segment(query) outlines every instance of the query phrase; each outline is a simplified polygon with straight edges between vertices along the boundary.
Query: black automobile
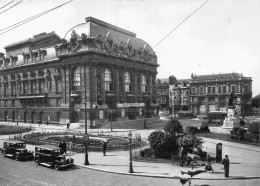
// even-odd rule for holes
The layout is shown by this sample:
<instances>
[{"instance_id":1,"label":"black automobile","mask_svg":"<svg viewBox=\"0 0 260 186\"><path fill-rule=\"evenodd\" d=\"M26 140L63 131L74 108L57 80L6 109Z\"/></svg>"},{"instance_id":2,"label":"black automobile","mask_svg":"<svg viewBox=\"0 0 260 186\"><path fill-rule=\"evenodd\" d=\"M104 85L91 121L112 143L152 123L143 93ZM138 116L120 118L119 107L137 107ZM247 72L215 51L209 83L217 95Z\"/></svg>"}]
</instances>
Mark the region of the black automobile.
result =
<instances>
[{"instance_id":1,"label":"black automobile","mask_svg":"<svg viewBox=\"0 0 260 186\"><path fill-rule=\"evenodd\" d=\"M202 125L199 130L200 130L201 133L205 133L203 132L209 133L210 131L209 126L205 125Z\"/></svg>"},{"instance_id":2,"label":"black automobile","mask_svg":"<svg viewBox=\"0 0 260 186\"><path fill-rule=\"evenodd\" d=\"M191 126L187 126L186 128L186 132L191 134L200 133L200 131L197 127Z\"/></svg>"},{"instance_id":3,"label":"black automobile","mask_svg":"<svg viewBox=\"0 0 260 186\"><path fill-rule=\"evenodd\" d=\"M4 141L3 143L3 147L2 152L4 156L5 157L9 157L14 159L18 161L19 160L33 160L34 157L33 152L34 151L28 151L26 148L26 143L21 141L15 140L11 140L13 141Z\"/></svg>"},{"instance_id":4,"label":"black automobile","mask_svg":"<svg viewBox=\"0 0 260 186\"><path fill-rule=\"evenodd\" d=\"M41 165L59 170L63 168L70 168L74 166L73 162L74 162L73 158L69 157L70 158L66 158L66 156L62 154L62 149L58 147L50 145L42 145L40 146L36 146L35 149L35 162L39 165Z\"/></svg>"}]
</instances>

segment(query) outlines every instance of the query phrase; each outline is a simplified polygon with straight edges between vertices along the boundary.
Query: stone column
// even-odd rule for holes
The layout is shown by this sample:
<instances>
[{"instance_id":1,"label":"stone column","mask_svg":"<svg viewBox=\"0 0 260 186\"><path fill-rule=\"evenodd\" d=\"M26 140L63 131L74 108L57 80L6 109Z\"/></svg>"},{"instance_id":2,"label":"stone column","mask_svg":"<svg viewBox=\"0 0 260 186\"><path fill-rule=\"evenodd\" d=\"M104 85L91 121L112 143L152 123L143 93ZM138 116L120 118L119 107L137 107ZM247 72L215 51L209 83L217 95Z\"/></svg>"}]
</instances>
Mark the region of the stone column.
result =
<instances>
[{"instance_id":1,"label":"stone column","mask_svg":"<svg viewBox=\"0 0 260 186\"><path fill-rule=\"evenodd\" d=\"M97 102L97 71L96 66L92 65L94 64L92 62L90 69L90 83L91 81L90 88L90 103L92 104L96 104Z\"/></svg>"},{"instance_id":2,"label":"stone column","mask_svg":"<svg viewBox=\"0 0 260 186\"><path fill-rule=\"evenodd\" d=\"M139 74L135 71L133 72L134 78L134 88L133 88L134 102L138 103L136 102L138 102L137 93L138 88L136 87L138 86L137 81L137 74Z\"/></svg>"},{"instance_id":3,"label":"stone column","mask_svg":"<svg viewBox=\"0 0 260 186\"><path fill-rule=\"evenodd\" d=\"M69 104L70 100L69 102L71 87L70 89L72 80L71 78L73 77L72 75L71 68L70 70L68 66L65 70L66 75L65 76L65 82L66 88L65 86L66 90L65 99L65 104Z\"/></svg>"},{"instance_id":4,"label":"stone column","mask_svg":"<svg viewBox=\"0 0 260 186\"><path fill-rule=\"evenodd\" d=\"M61 80L61 87L62 87L64 88L60 90L62 91L61 94L62 97L61 104L65 104L66 102L66 95L67 91L66 84L66 67L64 66L62 66L61 71L61 77L62 75Z\"/></svg>"},{"instance_id":5,"label":"stone column","mask_svg":"<svg viewBox=\"0 0 260 186\"><path fill-rule=\"evenodd\" d=\"M90 79L90 68L89 63L86 67L85 65L85 70L84 77L85 85L86 95L84 96L85 102L90 103L90 88L91 84Z\"/></svg>"},{"instance_id":6,"label":"stone column","mask_svg":"<svg viewBox=\"0 0 260 186\"><path fill-rule=\"evenodd\" d=\"M114 81L115 83L115 89L114 92L115 90L116 102L119 103L119 70L116 66L115 73L115 77L114 75L115 79Z\"/></svg>"},{"instance_id":7,"label":"stone column","mask_svg":"<svg viewBox=\"0 0 260 186\"><path fill-rule=\"evenodd\" d=\"M125 102L126 102L126 98L125 85L125 72L127 72L123 69L121 70L122 72L121 76L122 75L121 79L122 77L122 93L124 101Z\"/></svg>"},{"instance_id":8,"label":"stone column","mask_svg":"<svg viewBox=\"0 0 260 186\"><path fill-rule=\"evenodd\" d=\"M85 66L81 65L83 66L80 66L80 87L82 102L84 106L84 102L86 102L85 97L86 99L85 88L85 79L86 75Z\"/></svg>"},{"instance_id":9,"label":"stone column","mask_svg":"<svg viewBox=\"0 0 260 186\"><path fill-rule=\"evenodd\" d=\"M105 102L105 83L104 74L105 70L102 66L100 70L100 91L101 97L103 101L104 104Z\"/></svg>"}]
</instances>

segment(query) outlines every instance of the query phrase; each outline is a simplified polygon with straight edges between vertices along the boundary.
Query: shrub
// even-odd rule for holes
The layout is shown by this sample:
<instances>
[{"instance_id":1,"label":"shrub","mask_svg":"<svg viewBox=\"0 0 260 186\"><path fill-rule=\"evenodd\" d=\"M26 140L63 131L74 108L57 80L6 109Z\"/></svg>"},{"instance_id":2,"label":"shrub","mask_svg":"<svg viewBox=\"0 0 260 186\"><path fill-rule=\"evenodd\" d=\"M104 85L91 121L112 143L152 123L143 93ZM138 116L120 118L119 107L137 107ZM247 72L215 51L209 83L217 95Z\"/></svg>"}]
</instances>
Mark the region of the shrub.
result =
<instances>
[{"instance_id":1,"label":"shrub","mask_svg":"<svg viewBox=\"0 0 260 186\"><path fill-rule=\"evenodd\" d=\"M172 136L161 131L154 131L149 135L148 140L153 151L155 157L161 157L165 158L166 157L170 157L172 153L177 153L178 149L177 138L176 136Z\"/></svg>"},{"instance_id":2,"label":"shrub","mask_svg":"<svg viewBox=\"0 0 260 186\"><path fill-rule=\"evenodd\" d=\"M259 134L255 134L245 133L244 136L245 141L246 140L251 140L249 141L254 140L259 140Z\"/></svg>"},{"instance_id":3,"label":"shrub","mask_svg":"<svg viewBox=\"0 0 260 186\"><path fill-rule=\"evenodd\" d=\"M259 134L259 122L254 122L250 124L249 124L248 128L248 132L252 134Z\"/></svg>"},{"instance_id":4,"label":"shrub","mask_svg":"<svg viewBox=\"0 0 260 186\"><path fill-rule=\"evenodd\" d=\"M153 150L151 148L147 148L142 150L141 149L140 154L142 157L146 157L144 156L149 157L151 157L153 154Z\"/></svg>"}]
</instances>

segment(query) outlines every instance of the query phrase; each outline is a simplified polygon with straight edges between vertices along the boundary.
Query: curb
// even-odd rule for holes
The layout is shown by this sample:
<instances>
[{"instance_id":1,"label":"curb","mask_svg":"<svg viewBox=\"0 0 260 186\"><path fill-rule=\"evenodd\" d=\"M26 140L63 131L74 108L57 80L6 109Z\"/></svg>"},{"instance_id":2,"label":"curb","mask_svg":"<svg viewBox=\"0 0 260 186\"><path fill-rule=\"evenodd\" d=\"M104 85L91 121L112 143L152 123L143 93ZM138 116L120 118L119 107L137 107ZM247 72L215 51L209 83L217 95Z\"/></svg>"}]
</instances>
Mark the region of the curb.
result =
<instances>
[{"instance_id":1,"label":"curb","mask_svg":"<svg viewBox=\"0 0 260 186\"><path fill-rule=\"evenodd\" d=\"M175 179L179 179L183 177L177 176L162 176L156 175L142 174L134 173L120 172L108 170L105 170L97 168L89 167L85 165L77 164L73 164L75 165L84 168L97 171L109 173L125 175L136 176L146 177L159 178ZM220 178L191 178L194 180L236 180L253 179L260 179L260 176L235 176L237 177Z\"/></svg>"}]
</instances>

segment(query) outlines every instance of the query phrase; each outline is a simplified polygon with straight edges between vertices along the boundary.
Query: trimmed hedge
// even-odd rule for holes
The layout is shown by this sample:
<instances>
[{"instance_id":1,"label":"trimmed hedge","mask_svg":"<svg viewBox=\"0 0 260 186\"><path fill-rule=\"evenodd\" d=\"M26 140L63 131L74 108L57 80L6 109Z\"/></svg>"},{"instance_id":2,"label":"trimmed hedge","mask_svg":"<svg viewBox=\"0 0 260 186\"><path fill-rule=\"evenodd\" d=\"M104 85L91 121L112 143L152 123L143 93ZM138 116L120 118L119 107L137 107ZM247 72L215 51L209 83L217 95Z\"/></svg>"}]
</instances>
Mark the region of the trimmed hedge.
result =
<instances>
[{"instance_id":1,"label":"trimmed hedge","mask_svg":"<svg viewBox=\"0 0 260 186\"><path fill-rule=\"evenodd\" d=\"M259 127L260 123L258 122L254 122L250 124L249 124L248 128L248 132L252 134L259 134Z\"/></svg>"}]
</instances>

